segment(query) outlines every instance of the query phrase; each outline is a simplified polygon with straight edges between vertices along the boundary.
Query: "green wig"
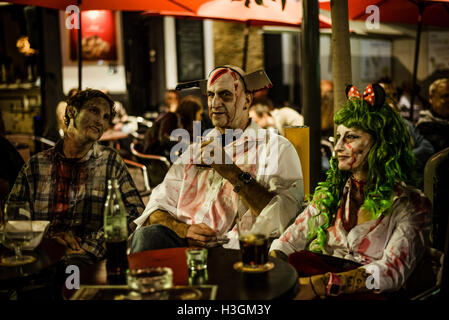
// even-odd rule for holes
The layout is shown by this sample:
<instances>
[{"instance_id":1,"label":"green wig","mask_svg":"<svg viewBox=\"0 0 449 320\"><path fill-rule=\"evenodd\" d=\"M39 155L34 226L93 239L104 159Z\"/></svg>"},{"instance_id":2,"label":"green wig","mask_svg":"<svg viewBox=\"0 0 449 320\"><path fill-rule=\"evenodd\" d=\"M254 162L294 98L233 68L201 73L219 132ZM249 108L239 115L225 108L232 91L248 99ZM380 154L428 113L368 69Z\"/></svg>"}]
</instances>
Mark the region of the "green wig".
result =
<instances>
[{"instance_id":1,"label":"green wig","mask_svg":"<svg viewBox=\"0 0 449 320\"><path fill-rule=\"evenodd\" d=\"M390 214L393 202L393 191L395 180L410 182L414 163L414 156L411 150L410 135L406 125L398 113L385 102L385 93L379 85L375 84L370 88L374 88L376 102L372 105L360 97L349 99L346 103L334 116L334 122L336 126L341 125L350 128L360 129L370 134L374 138L374 143L367 156L368 176L364 190L364 201L361 207L371 213L371 219L375 219L382 215ZM328 227L333 225L342 199L344 187L352 172L338 170L338 158L334 155L330 161L330 168L326 173L326 181L318 183L311 202L318 209L319 214L310 219L310 229L307 239L312 240L308 249L315 252L322 252L327 238L326 231ZM321 216L325 218L323 224L317 226L314 220Z\"/></svg>"}]
</instances>

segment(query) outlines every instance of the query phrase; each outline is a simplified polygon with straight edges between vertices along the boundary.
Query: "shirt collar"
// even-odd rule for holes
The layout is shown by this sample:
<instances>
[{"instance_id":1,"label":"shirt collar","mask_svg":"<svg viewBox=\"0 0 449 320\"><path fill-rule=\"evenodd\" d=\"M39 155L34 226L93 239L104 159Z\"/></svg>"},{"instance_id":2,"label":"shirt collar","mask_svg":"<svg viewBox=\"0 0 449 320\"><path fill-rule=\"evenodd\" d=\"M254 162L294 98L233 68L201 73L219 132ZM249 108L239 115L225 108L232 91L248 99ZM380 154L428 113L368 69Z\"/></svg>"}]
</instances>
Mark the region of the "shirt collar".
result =
<instances>
[{"instance_id":1,"label":"shirt collar","mask_svg":"<svg viewBox=\"0 0 449 320\"><path fill-rule=\"evenodd\" d=\"M80 159L76 159L76 162L83 162L88 161L91 157L95 159L99 158L101 156L102 150L101 152L101 147L98 142L95 142L90 150ZM56 157L62 160L69 160L69 162L71 158L67 158L64 154L63 151L63 147L64 139L60 139L56 144L54 148Z\"/></svg>"},{"instance_id":2,"label":"shirt collar","mask_svg":"<svg viewBox=\"0 0 449 320\"><path fill-rule=\"evenodd\" d=\"M249 124L243 132L241 136L236 140L236 143L247 141L263 141L266 137L265 138L266 132L266 130L262 129L257 123L250 118L249 119ZM216 137L221 135L221 132L216 128L215 128L205 136L210 137ZM261 132L258 131L260 130Z\"/></svg>"}]
</instances>

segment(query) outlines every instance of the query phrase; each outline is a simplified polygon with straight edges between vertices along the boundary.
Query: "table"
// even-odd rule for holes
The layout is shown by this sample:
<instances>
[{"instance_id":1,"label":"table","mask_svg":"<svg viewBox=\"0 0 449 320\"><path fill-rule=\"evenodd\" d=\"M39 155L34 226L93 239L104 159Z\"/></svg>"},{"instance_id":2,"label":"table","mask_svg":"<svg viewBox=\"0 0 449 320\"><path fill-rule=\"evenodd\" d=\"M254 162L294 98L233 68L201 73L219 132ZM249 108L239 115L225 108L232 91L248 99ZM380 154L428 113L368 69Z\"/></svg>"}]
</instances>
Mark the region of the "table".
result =
<instances>
[{"instance_id":1,"label":"table","mask_svg":"<svg viewBox=\"0 0 449 320\"><path fill-rule=\"evenodd\" d=\"M105 131L100 138L99 141L115 141L126 138L129 136L129 133L124 132L116 130L110 129L109 129Z\"/></svg>"},{"instance_id":2,"label":"table","mask_svg":"<svg viewBox=\"0 0 449 320\"><path fill-rule=\"evenodd\" d=\"M23 251L23 254L32 255L36 257L36 262L14 267L10 267L0 266L0 289L13 290L17 290L19 294L21 290L28 286L45 285L51 286L54 274L54 269L65 253L64 248L54 240L47 239L43 239L40 245L34 251ZM13 251L8 249L1 245L0 246L0 255L12 255Z\"/></svg>"},{"instance_id":3,"label":"table","mask_svg":"<svg viewBox=\"0 0 449 320\"><path fill-rule=\"evenodd\" d=\"M275 266L273 269L265 273L257 274L242 273L233 269L233 264L241 260L241 254L239 250L225 249L221 247L217 247L208 249L208 273L209 279L207 284L218 285L216 300L256 300L289 299L293 298L296 294L298 277L295 269L285 261L271 257L268 259L273 262ZM174 285L187 285L187 278L188 280L185 252L186 248L173 248L169 249L146 251L132 254L128 256L130 268L133 269L151 266L167 266L172 268L174 273L174 277L173 281ZM104 260L81 271L81 285L106 285L106 264Z\"/></svg>"}]
</instances>

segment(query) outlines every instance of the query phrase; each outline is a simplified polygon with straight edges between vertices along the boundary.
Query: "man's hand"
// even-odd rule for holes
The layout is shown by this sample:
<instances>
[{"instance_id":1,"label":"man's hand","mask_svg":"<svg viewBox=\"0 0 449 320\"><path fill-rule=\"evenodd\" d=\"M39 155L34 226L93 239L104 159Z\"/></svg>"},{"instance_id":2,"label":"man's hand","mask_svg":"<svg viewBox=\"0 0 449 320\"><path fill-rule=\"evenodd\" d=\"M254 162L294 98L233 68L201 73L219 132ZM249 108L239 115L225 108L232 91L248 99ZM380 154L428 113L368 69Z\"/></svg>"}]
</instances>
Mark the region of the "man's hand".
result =
<instances>
[{"instance_id":1,"label":"man's hand","mask_svg":"<svg viewBox=\"0 0 449 320\"><path fill-rule=\"evenodd\" d=\"M216 235L215 231L205 224L203 223L199 223L201 224L196 224L192 225L187 229L187 233L186 238L188 241L190 246L191 245L198 246L202 246L202 247L206 246L208 242L216 241Z\"/></svg>"},{"instance_id":2,"label":"man's hand","mask_svg":"<svg viewBox=\"0 0 449 320\"><path fill-rule=\"evenodd\" d=\"M62 232L54 235L52 238L65 247L66 247L66 254L75 254L77 253L81 254L86 252L80 247L81 238L74 236L72 232L68 231L70 232Z\"/></svg>"},{"instance_id":3,"label":"man's hand","mask_svg":"<svg viewBox=\"0 0 449 320\"><path fill-rule=\"evenodd\" d=\"M202 141L200 147L199 152L195 155L195 159L199 159L203 165L209 165L215 168L217 167L224 168L228 167L234 163L232 159L225 151L221 144L212 137L210 137L209 140Z\"/></svg>"},{"instance_id":4,"label":"man's hand","mask_svg":"<svg viewBox=\"0 0 449 320\"><path fill-rule=\"evenodd\" d=\"M74 250L67 248L66 247L65 254L67 255L71 255L78 254L83 255L81 254L86 254L86 251L85 250L81 248L80 250Z\"/></svg>"}]
</instances>

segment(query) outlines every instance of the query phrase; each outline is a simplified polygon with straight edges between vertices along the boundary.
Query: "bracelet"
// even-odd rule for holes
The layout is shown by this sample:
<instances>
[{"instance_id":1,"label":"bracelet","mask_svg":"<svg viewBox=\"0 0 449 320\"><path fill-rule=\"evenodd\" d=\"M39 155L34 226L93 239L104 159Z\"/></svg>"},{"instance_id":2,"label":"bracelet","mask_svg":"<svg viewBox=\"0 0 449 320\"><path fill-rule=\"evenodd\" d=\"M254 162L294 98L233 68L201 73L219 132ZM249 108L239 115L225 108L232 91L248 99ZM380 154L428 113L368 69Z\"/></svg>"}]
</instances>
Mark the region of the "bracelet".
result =
<instances>
[{"instance_id":1,"label":"bracelet","mask_svg":"<svg viewBox=\"0 0 449 320\"><path fill-rule=\"evenodd\" d=\"M319 297L319 296L316 291L313 285L313 283L311 277L309 277L310 284L313 291L316 296Z\"/></svg>"}]
</instances>

